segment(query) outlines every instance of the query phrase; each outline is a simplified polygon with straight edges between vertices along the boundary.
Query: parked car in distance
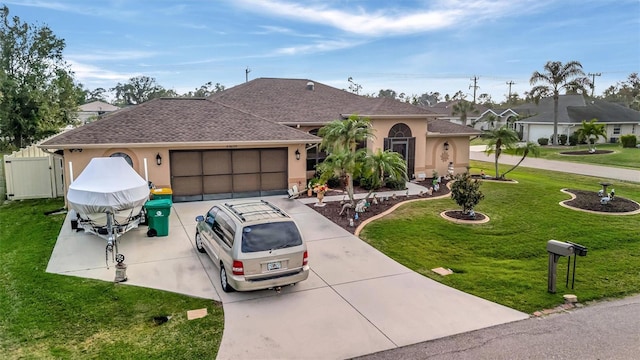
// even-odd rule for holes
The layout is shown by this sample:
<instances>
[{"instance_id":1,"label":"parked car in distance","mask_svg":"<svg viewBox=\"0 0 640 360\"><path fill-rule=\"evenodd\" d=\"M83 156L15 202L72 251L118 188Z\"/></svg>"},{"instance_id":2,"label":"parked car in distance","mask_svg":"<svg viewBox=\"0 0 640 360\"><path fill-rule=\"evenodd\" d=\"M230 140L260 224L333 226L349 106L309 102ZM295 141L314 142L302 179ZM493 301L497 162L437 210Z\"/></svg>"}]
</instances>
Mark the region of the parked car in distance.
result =
<instances>
[{"instance_id":1,"label":"parked car in distance","mask_svg":"<svg viewBox=\"0 0 640 360\"><path fill-rule=\"evenodd\" d=\"M307 248L297 224L288 214L273 204L263 200L240 200L214 205L206 214L197 216L195 241L197 250L202 253L207 253L211 259L219 268L221 286L225 292L270 289L280 290L281 286L292 285L308 278L309 270Z\"/></svg>"}]
</instances>

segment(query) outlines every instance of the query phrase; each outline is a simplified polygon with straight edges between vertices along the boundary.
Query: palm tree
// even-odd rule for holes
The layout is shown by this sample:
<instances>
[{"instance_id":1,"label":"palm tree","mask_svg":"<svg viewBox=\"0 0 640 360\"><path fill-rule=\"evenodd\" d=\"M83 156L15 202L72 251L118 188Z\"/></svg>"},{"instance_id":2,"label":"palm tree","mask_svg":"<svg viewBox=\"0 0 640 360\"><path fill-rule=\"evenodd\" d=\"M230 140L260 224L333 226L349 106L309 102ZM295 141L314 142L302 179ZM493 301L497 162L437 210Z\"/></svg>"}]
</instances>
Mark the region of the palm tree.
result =
<instances>
[{"instance_id":1,"label":"palm tree","mask_svg":"<svg viewBox=\"0 0 640 360\"><path fill-rule=\"evenodd\" d=\"M591 84L583 71L581 63L577 61L570 61L565 64L558 61L550 61L545 64L543 73L535 71L530 78L530 85L540 84L532 88L530 94L536 101L543 97L552 95L554 102L554 108L553 135L552 144L557 146L558 142L557 134L558 120L558 105L559 93L561 89L575 91L584 89L586 85Z\"/></svg>"},{"instance_id":2,"label":"palm tree","mask_svg":"<svg viewBox=\"0 0 640 360\"><path fill-rule=\"evenodd\" d=\"M522 158L511 168L507 171L502 174L500 178L504 178L507 174L519 166L530 153L532 155L537 158L540 154L540 149L538 145L534 142L528 141L525 146L521 146L517 147L515 151L516 155L522 155Z\"/></svg>"},{"instance_id":3,"label":"palm tree","mask_svg":"<svg viewBox=\"0 0 640 360\"><path fill-rule=\"evenodd\" d=\"M473 103L465 100L461 100L454 104L453 107L452 115L460 115L460 118L463 125L467 126L467 118L469 114L478 114L479 112L475 107Z\"/></svg>"},{"instance_id":4,"label":"palm tree","mask_svg":"<svg viewBox=\"0 0 640 360\"><path fill-rule=\"evenodd\" d=\"M387 150L383 151L379 149L374 153L368 153L363 159L361 171L363 176L372 178L372 187L367 197L368 199L373 191L385 184L385 175L395 180L407 180L407 165L405 160L399 153Z\"/></svg>"},{"instance_id":5,"label":"palm tree","mask_svg":"<svg viewBox=\"0 0 640 360\"><path fill-rule=\"evenodd\" d=\"M589 152L595 152L596 148L595 144L600 136L606 139L606 131L605 124L598 124L595 118L587 122L584 119L582 122L582 127L575 132L578 134L578 139L580 142L585 141L589 143Z\"/></svg>"},{"instance_id":6,"label":"palm tree","mask_svg":"<svg viewBox=\"0 0 640 360\"><path fill-rule=\"evenodd\" d=\"M358 172L360 163L358 159L366 153L366 149L361 149L357 150L357 145L362 142L374 137L373 130L369 119L360 117L356 115L351 115L348 119L342 120L336 120L326 125L318 131L318 135L323 138L320 148L327 151L329 154L318 168L322 173L321 180L326 182L331 176L336 175L345 179L345 185L351 203L354 203L353 179L354 175Z\"/></svg>"},{"instance_id":7,"label":"palm tree","mask_svg":"<svg viewBox=\"0 0 640 360\"><path fill-rule=\"evenodd\" d=\"M518 134L514 130L506 128L508 126L503 126L496 129L485 130L481 136L483 138L489 140L486 148L485 153L490 154L495 153L495 177L499 179L498 165L498 161L503 149L513 149L519 140Z\"/></svg>"}]
</instances>

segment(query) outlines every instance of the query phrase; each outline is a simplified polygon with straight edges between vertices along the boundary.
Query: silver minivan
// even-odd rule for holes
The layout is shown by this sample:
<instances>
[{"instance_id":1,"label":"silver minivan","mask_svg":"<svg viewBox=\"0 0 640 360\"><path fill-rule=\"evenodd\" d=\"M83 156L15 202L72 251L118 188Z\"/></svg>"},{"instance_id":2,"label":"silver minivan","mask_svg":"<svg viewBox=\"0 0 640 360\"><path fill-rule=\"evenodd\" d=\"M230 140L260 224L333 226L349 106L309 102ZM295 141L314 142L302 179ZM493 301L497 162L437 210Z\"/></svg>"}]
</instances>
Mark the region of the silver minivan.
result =
<instances>
[{"instance_id":1,"label":"silver minivan","mask_svg":"<svg viewBox=\"0 0 640 360\"><path fill-rule=\"evenodd\" d=\"M205 216L200 215L195 218L197 222L195 239L197 251L206 253L219 268L222 289L226 292L235 290L242 291L278 288L308 279L309 269L307 248L297 224L290 216L273 204L263 200L241 200L214 205Z\"/></svg>"}]
</instances>

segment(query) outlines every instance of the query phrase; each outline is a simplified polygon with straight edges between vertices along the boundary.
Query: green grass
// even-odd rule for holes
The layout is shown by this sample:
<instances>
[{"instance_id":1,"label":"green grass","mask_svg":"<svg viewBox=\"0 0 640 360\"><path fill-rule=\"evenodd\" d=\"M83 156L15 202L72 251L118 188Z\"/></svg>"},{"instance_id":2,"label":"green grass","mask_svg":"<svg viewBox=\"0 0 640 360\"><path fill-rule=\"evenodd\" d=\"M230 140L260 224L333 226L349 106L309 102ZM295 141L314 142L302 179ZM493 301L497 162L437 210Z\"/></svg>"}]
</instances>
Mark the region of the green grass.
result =
<instances>
[{"instance_id":1,"label":"green grass","mask_svg":"<svg viewBox=\"0 0 640 360\"><path fill-rule=\"evenodd\" d=\"M599 150L612 150L615 152L610 154L588 155L561 155L560 152L575 150L583 150L588 149L588 145L553 147L548 146L540 147L540 158L551 160L565 161L607 166L640 169L640 148L624 148L619 144L599 144L595 147ZM515 151L508 151L507 153L513 154Z\"/></svg>"},{"instance_id":2,"label":"green grass","mask_svg":"<svg viewBox=\"0 0 640 360\"><path fill-rule=\"evenodd\" d=\"M575 293L581 302L609 297L617 297L640 292L640 215L610 216L575 211L562 207L557 203L570 197L558 190L566 187L596 191L600 188L595 178L518 167L510 177L520 182L516 184L486 182L480 187L485 197L475 209L491 217L489 223L478 225L465 225L452 223L438 216L441 211L459 208L452 199L416 202L403 206L391 214L366 226L360 237L400 263L424 275L465 292L529 313L538 310L553 307L563 302L562 294ZM577 259L575 290L565 288L567 258L561 258L558 267L557 294L547 293L547 273L548 257L545 244L551 239L576 242L588 247L588 255ZM619 181L615 185L617 195L640 202L640 184ZM441 266L455 271L454 275L442 277L429 270ZM472 162L473 168L489 170L491 163Z\"/></svg>"},{"instance_id":3,"label":"green grass","mask_svg":"<svg viewBox=\"0 0 640 360\"><path fill-rule=\"evenodd\" d=\"M0 308L0 357L4 359L23 359L59 358L66 359L92 358L135 359L214 359L218 351L224 324L222 306L214 301L145 288L68 276L46 273L46 267L65 215L45 216L44 212L62 207L62 200L41 200L17 201L0 206ZM209 315L204 318L188 321L186 311L207 307ZM157 326L153 321L153 316L173 316L168 322Z\"/></svg>"}]
</instances>

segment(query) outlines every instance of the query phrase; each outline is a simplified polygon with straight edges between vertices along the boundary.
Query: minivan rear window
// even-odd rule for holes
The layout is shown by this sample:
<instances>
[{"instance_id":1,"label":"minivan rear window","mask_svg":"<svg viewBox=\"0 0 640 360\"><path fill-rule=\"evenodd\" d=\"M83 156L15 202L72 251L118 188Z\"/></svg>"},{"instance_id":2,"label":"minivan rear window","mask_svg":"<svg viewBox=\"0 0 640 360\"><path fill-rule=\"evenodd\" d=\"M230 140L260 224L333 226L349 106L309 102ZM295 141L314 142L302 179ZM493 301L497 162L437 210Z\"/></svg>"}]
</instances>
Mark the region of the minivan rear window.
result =
<instances>
[{"instance_id":1,"label":"minivan rear window","mask_svg":"<svg viewBox=\"0 0 640 360\"><path fill-rule=\"evenodd\" d=\"M302 239L298 230L293 222L275 222L273 223L267 223L250 226L246 226L243 230L241 251L245 253L264 251L291 247L301 245Z\"/></svg>"}]
</instances>

